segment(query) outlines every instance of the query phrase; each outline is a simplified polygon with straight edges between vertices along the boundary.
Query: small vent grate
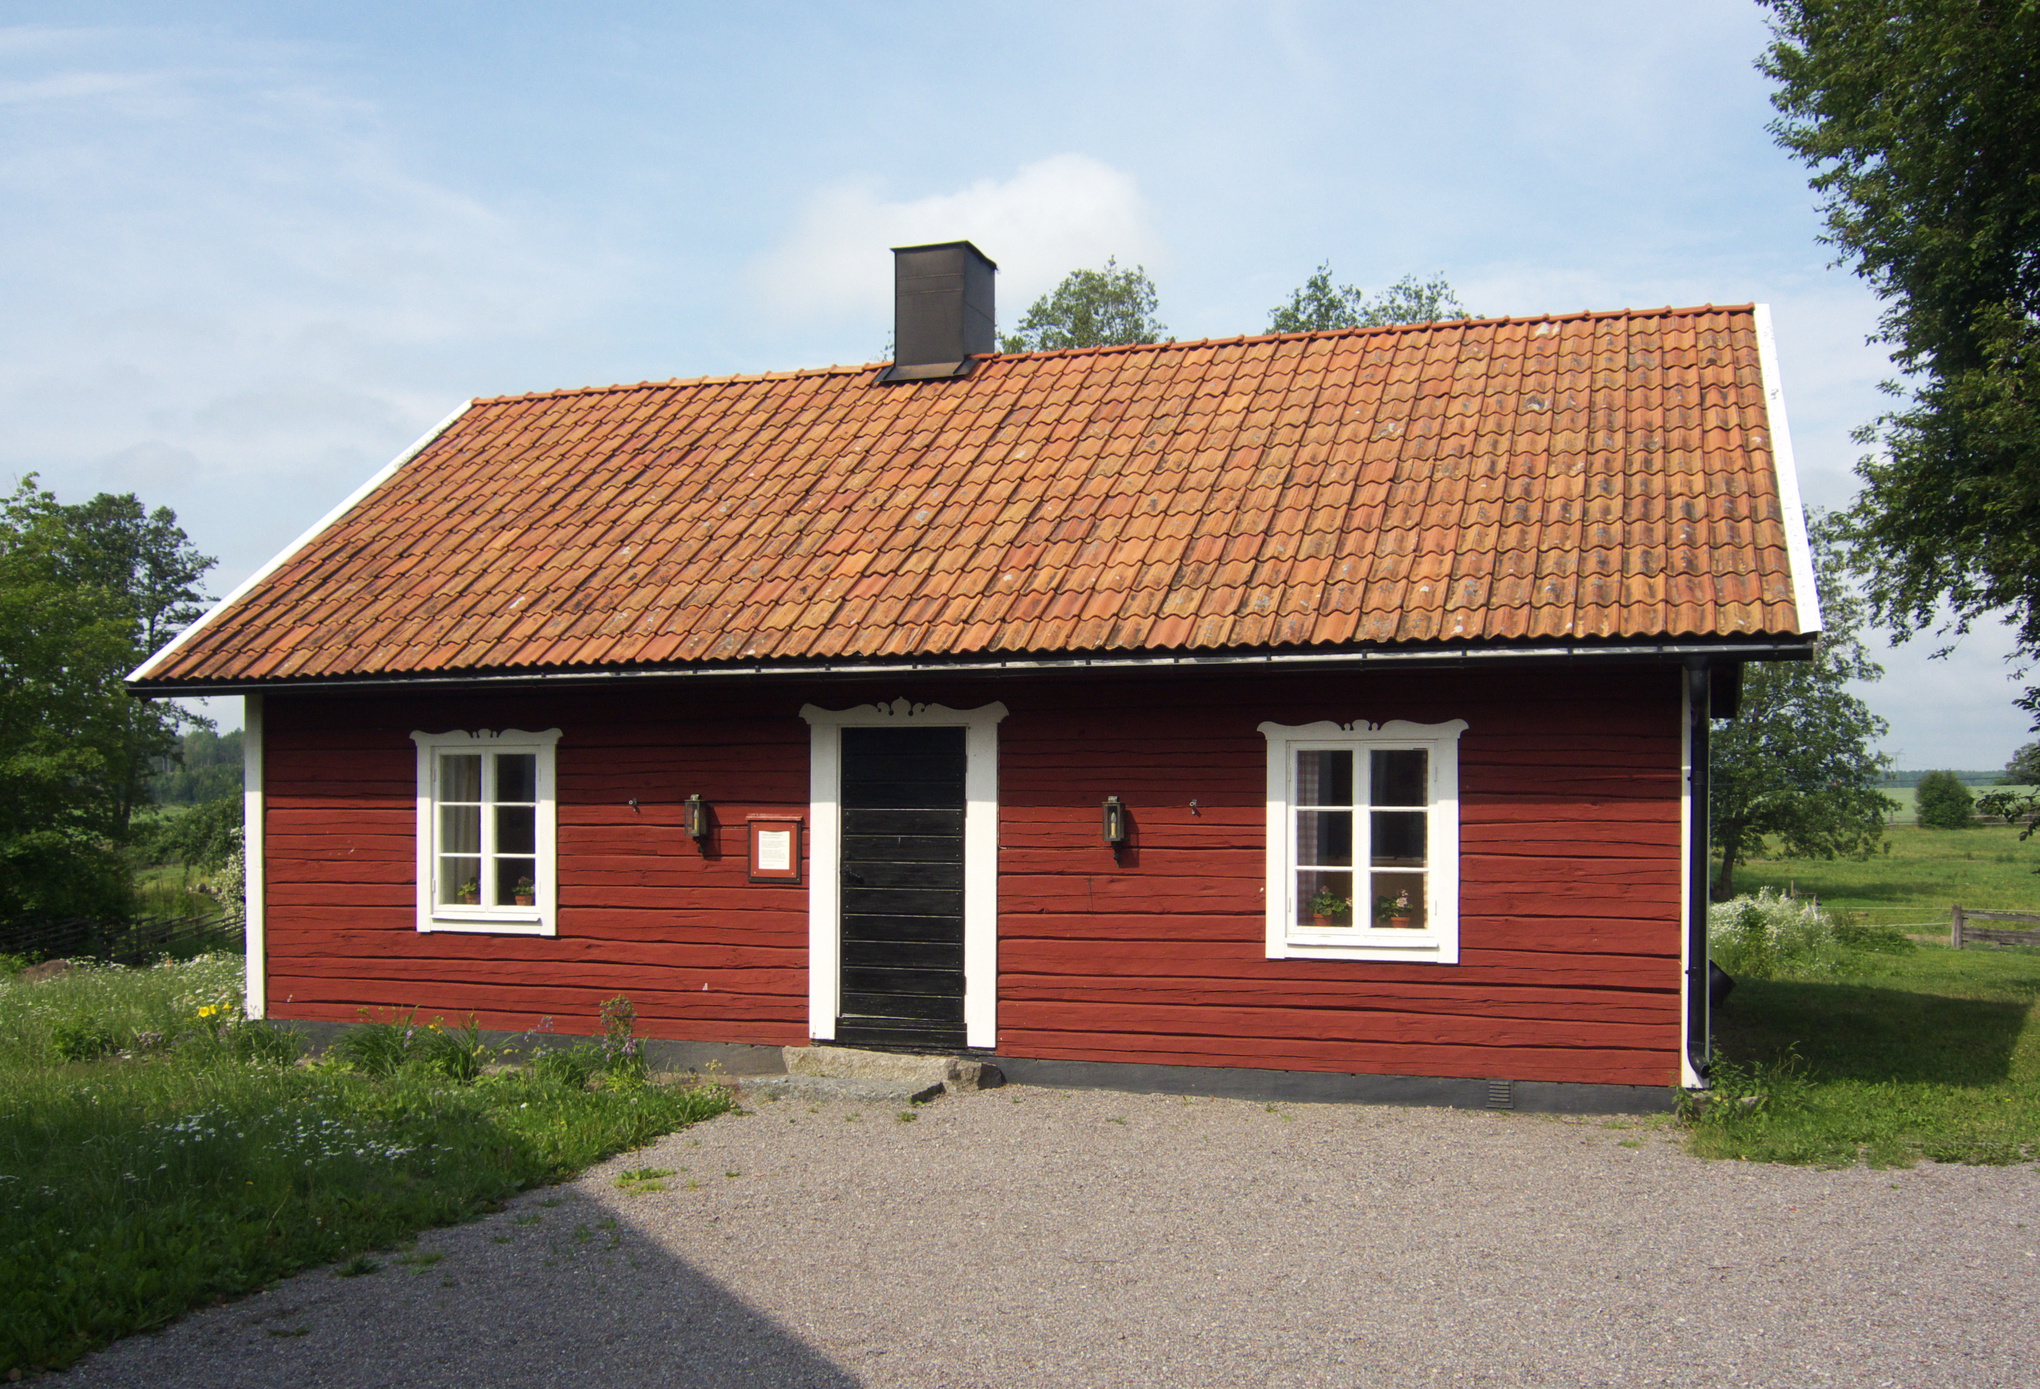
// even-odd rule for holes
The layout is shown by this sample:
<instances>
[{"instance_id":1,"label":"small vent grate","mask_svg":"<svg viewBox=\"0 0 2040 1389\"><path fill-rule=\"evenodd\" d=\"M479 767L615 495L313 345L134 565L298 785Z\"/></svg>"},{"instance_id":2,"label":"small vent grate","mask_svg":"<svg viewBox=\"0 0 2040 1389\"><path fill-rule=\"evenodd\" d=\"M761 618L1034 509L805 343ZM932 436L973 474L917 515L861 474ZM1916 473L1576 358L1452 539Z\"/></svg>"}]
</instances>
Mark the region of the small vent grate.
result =
<instances>
[{"instance_id":1,"label":"small vent grate","mask_svg":"<svg viewBox=\"0 0 2040 1389\"><path fill-rule=\"evenodd\" d=\"M1513 1081L1508 1079L1490 1079L1487 1084L1487 1108L1492 1109L1514 1109Z\"/></svg>"}]
</instances>

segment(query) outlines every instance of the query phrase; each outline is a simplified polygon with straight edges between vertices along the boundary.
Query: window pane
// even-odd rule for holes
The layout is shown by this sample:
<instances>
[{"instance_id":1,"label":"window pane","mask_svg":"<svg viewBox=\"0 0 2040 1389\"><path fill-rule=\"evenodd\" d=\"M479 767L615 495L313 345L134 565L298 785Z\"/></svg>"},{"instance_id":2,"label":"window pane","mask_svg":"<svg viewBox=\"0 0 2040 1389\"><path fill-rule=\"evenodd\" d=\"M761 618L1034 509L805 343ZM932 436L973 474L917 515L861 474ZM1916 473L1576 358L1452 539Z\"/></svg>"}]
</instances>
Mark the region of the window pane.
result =
<instances>
[{"instance_id":1,"label":"window pane","mask_svg":"<svg viewBox=\"0 0 2040 1389\"><path fill-rule=\"evenodd\" d=\"M443 802L479 802L481 798L481 757L476 754L447 754L440 758L439 799Z\"/></svg>"},{"instance_id":2,"label":"window pane","mask_svg":"<svg viewBox=\"0 0 2040 1389\"><path fill-rule=\"evenodd\" d=\"M536 756L532 754L496 754L496 769L495 800L499 802L532 802L536 801Z\"/></svg>"},{"instance_id":3,"label":"window pane","mask_svg":"<svg viewBox=\"0 0 2040 1389\"><path fill-rule=\"evenodd\" d=\"M529 858L506 857L498 859L495 864L495 905L515 905L515 897L519 895L533 895L535 879L535 861Z\"/></svg>"},{"instance_id":4,"label":"window pane","mask_svg":"<svg viewBox=\"0 0 2040 1389\"><path fill-rule=\"evenodd\" d=\"M1297 777L1296 804L1303 806L1350 806L1353 802L1353 754L1349 751L1311 751L1297 753Z\"/></svg>"},{"instance_id":5,"label":"window pane","mask_svg":"<svg viewBox=\"0 0 2040 1389\"><path fill-rule=\"evenodd\" d=\"M496 831L496 852L503 854L532 854L536 851L535 832L535 808L530 806L498 806L494 808Z\"/></svg>"},{"instance_id":6,"label":"window pane","mask_svg":"<svg viewBox=\"0 0 2040 1389\"><path fill-rule=\"evenodd\" d=\"M1428 802L1428 753L1421 749L1410 750L1374 751L1371 755L1371 804L1378 806L1425 806Z\"/></svg>"},{"instance_id":7,"label":"window pane","mask_svg":"<svg viewBox=\"0 0 2040 1389\"><path fill-rule=\"evenodd\" d=\"M1394 872L1375 872L1371 877L1373 900L1373 926L1377 928L1402 928L1423 929L1427 923L1425 907L1425 876L1420 873Z\"/></svg>"},{"instance_id":8,"label":"window pane","mask_svg":"<svg viewBox=\"0 0 2040 1389\"><path fill-rule=\"evenodd\" d=\"M1302 926L1349 926L1353 925L1351 896L1353 887L1353 874L1345 872L1300 871L1297 875L1296 901L1298 914L1296 924Z\"/></svg>"},{"instance_id":9,"label":"window pane","mask_svg":"<svg viewBox=\"0 0 2040 1389\"><path fill-rule=\"evenodd\" d=\"M1374 866L1397 866L1420 867L1426 864L1426 838L1428 815L1421 811L1378 811L1371 812L1371 861Z\"/></svg>"},{"instance_id":10,"label":"window pane","mask_svg":"<svg viewBox=\"0 0 2040 1389\"><path fill-rule=\"evenodd\" d=\"M1353 862L1352 851L1353 811L1311 811L1297 811L1297 863L1301 865L1324 866L1350 866Z\"/></svg>"},{"instance_id":11,"label":"window pane","mask_svg":"<svg viewBox=\"0 0 2040 1389\"><path fill-rule=\"evenodd\" d=\"M477 905L481 859L474 857L447 856L440 859L439 887L439 902L447 904Z\"/></svg>"},{"instance_id":12,"label":"window pane","mask_svg":"<svg viewBox=\"0 0 2040 1389\"><path fill-rule=\"evenodd\" d=\"M479 806L444 805L440 808L441 830L439 849L440 853L478 853L480 849L481 811Z\"/></svg>"}]
</instances>

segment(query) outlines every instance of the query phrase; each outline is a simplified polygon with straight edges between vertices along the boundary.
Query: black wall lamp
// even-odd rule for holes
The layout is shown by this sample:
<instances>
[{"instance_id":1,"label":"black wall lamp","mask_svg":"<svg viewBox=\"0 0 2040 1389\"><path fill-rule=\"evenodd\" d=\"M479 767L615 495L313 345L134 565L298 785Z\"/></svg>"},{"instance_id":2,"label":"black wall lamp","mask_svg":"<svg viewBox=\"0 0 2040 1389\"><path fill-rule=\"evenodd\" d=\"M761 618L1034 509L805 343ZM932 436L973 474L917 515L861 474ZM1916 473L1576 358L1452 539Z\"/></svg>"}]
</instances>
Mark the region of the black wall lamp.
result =
<instances>
[{"instance_id":1,"label":"black wall lamp","mask_svg":"<svg viewBox=\"0 0 2040 1389\"><path fill-rule=\"evenodd\" d=\"M699 794L688 797L684 804L684 822L687 834L698 841L705 841L711 834L711 821L710 807Z\"/></svg>"},{"instance_id":2,"label":"black wall lamp","mask_svg":"<svg viewBox=\"0 0 2040 1389\"><path fill-rule=\"evenodd\" d=\"M1124 843L1127 835L1127 810L1115 794L1105 799L1102 810L1102 828L1104 841L1115 847Z\"/></svg>"}]
</instances>

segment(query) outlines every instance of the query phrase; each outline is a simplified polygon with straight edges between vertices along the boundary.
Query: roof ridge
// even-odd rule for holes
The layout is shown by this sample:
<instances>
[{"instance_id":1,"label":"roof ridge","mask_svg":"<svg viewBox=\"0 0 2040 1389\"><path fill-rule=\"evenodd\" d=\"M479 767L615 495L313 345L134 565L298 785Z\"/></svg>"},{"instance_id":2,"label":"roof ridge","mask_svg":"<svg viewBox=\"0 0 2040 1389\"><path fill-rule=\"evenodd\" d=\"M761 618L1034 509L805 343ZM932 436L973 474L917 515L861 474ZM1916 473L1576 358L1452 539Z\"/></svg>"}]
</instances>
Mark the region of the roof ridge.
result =
<instances>
[{"instance_id":1,"label":"roof ridge","mask_svg":"<svg viewBox=\"0 0 2040 1389\"><path fill-rule=\"evenodd\" d=\"M1147 343L1115 344L1024 352L997 352L975 356L988 363L1151 351L1185 350L1278 341L1405 333L1442 328L1466 328L1523 323L1558 323L1597 319L1662 317L1713 312L1754 312L1755 301L1744 303L1585 310L1554 314L1506 315L1301 331L1246 334ZM758 373L737 373L566 388L474 398L474 405L485 405L659 389L861 375L886 365L882 361Z\"/></svg>"},{"instance_id":2,"label":"roof ridge","mask_svg":"<svg viewBox=\"0 0 2040 1389\"><path fill-rule=\"evenodd\" d=\"M778 371L728 374L615 383L476 397L473 403L478 405L550 399L576 396L671 388L798 379L807 377L852 376L869 372L884 363L832 364L828 366Z\"/></svg>"}]
</instances>

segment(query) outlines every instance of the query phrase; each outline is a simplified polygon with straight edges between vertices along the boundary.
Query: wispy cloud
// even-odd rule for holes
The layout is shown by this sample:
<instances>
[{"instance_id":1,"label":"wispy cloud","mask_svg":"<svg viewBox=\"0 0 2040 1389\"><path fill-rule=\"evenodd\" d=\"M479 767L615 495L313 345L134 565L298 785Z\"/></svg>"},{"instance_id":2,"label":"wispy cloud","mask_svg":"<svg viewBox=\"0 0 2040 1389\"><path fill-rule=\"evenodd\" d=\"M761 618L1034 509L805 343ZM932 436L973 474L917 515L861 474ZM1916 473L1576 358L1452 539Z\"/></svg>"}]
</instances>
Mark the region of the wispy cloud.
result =
<instances>
[{"instance_id":1,"label":"wispy cloud","mask_svg":"<svg viewBox=\"0 0 2040 1389\"><path fill-rule=\"evenodd\" d=\"M0 475L35 471L67 497L110 486L171 504L223 559L222 579L250 568L464 395L511 384L510 355L568 335L615 302L626 275L599 243L417 169L372 102L324 78L317 53L180 32L98 30L12 32L0 53L0 275L0 404L11 424L0 444Z\"/></svg>"}]
</instances>

